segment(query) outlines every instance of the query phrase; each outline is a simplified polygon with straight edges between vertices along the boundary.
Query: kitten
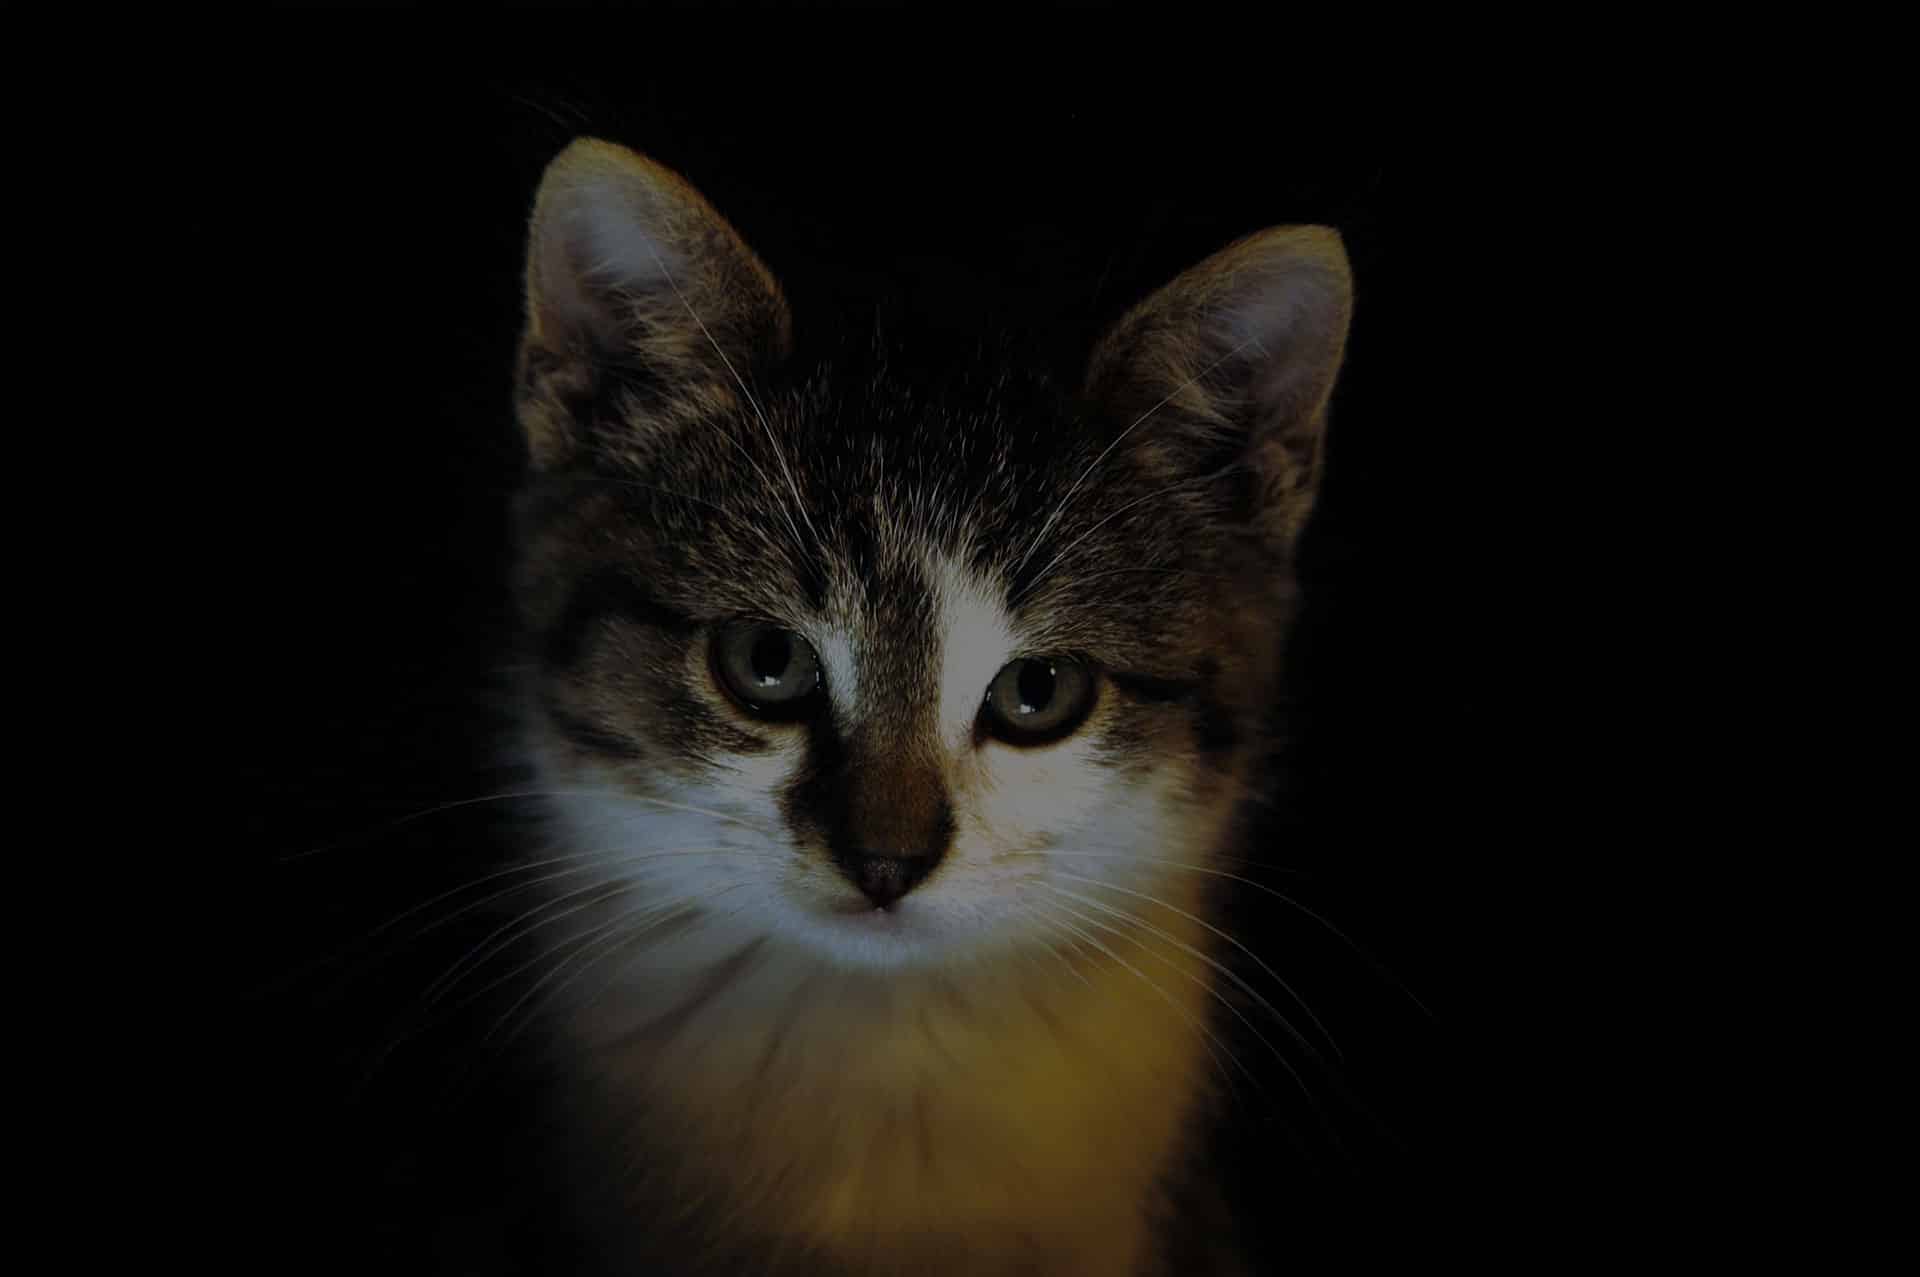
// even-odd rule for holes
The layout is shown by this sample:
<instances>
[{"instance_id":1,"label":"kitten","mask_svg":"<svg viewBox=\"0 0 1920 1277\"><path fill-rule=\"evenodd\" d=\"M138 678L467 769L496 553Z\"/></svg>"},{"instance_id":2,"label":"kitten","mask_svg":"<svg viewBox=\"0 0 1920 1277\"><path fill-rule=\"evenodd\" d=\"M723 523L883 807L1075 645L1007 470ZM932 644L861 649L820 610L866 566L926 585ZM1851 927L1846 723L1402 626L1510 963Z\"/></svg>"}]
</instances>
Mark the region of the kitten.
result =
<instances>
[{"instance_id":1,"label":"kitten","mask_svg":"<svg viewBox=\"0 0 1920 1277\"><path fill-rule=\"evenodd\" d=\"M1120 1274L1166 1271L1168 1213L1226 1069L1214 1032L1217 864L1264 784L1282 642L1296 607L1293 550L1313 503L1327 406L1348 331L1352 284L1340 237L1324 227L1281 227L1248 237L1194 267L1126 314L1098 344L1077 389L1009 367L909 376L878 350L825 362L802 357L780 285L725 220L677 175L621 147L583 139L547 169L531 220L517 406L532 464L518 516L515 596L527 647L520 744L543 792L552 911L574 948L541 989L542 1024L571 1079L569 1122L595 1250L612 1270Z\"/></svg>"}]
</instances>

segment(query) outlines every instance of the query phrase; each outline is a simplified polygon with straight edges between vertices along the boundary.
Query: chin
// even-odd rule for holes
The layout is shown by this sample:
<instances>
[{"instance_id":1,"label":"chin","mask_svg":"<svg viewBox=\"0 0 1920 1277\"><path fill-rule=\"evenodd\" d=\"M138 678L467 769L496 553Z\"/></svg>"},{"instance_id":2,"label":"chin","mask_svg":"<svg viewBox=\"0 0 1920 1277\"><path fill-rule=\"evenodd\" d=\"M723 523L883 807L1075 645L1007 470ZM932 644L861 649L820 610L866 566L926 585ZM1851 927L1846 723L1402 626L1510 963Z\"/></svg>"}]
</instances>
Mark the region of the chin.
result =
<instances>
[{"instance_id":1,"label":"chin","mask_svg":"<svg viewBox=\"0 0 1920 1277\"><path fill-rule=\"evenodd\" d=\"M872 971L908 971L919 968L950 967L956 962L983 956L1007 944L1003 926L982 901L966 901L915 892L880 909L855 891L843 894L791 896L787 921L794 941L819 958L842 968Z\"/></svg>"}]
</instances>

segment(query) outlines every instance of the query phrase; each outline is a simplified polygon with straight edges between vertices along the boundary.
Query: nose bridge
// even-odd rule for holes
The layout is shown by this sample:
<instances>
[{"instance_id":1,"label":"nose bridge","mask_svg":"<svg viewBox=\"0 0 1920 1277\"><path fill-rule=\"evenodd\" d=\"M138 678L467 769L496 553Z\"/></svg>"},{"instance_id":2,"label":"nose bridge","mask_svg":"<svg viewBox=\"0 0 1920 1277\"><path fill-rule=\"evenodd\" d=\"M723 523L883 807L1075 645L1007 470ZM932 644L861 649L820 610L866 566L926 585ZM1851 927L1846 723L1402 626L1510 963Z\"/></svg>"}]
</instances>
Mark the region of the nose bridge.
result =
<instances>
[{"instance_id":1,"label":"nose bridge","mask_svg":"<svg viewBox=\"0 0 1920 1277\"><path fill-rule=\"evenodd\" d=\"M940 856L954 828L944 767L923 729L903 738L903 733L864 733L849 751L845 790L847 837L853 849L863 854L907 858Z\"/></svg>"},{"instance_id":2,"label":"nose bridge","mask_svg":"<svg viewBox=\"0 0 1920 1277\"><path fill-rule=\"evenodd\" d=\"M844 750L830 837L832 857L854 885L878 907L888 908L926 879L946 855L956 829L939 737L938 699L941 635L930 589L918 573L899 571L866 595L855 658L859 682L856 711L844 724Z\"/></svg>"},{"instance_id":3,"label":"nose bridge","mask_svg":"<svg viewBox=\"0 0 1920 1277\"><path fill-rule=\"evenodd\" d=\"M843 778L846 821L851 842L865 854L898 857L937 856L952 829L951 809L939 735L939 675L943 637L931 585L919 565L902 558L878 573L863 601L855 653L860 682L858 719L847 724L847 771Z\"/></svg>"}]
</instances>

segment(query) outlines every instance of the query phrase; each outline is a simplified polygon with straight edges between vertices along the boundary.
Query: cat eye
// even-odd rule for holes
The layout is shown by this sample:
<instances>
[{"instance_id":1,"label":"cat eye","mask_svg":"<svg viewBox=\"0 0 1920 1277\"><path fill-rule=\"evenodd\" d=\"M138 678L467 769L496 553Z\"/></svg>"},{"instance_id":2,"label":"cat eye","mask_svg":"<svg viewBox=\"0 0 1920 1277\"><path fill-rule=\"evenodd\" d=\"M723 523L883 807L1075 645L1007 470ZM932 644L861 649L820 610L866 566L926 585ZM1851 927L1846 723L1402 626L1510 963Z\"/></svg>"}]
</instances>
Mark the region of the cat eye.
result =
<instances>
[{"instance_id":1,"label":"cat eye","mask_svg":"<svg viewBox=\"0 0 1920 1277\"><path fill-rule=\"evenodd\" d=\"M1010 663L997 674L988 690L983 709L985 726L997 737L1011 744L1034 745L1064 738L1083 722L1092 706L1096 684L1092 671L1083 663L1063 658L1026 658Z\"/></svg>"},{"instance_id":2,"label":"cat eye","mask_svg":"<svg viewBox=\"0 0 1920 1277\"><path fill-rule=\"evenodd\" d=\"M731 695L750 709L765 714L794 718L816 706L822 678L818 658L811 646L796 633L774 626L759 624L735 624L720 630L712 647L712 661L717 679Z\"/></svg>"}]
</instances>

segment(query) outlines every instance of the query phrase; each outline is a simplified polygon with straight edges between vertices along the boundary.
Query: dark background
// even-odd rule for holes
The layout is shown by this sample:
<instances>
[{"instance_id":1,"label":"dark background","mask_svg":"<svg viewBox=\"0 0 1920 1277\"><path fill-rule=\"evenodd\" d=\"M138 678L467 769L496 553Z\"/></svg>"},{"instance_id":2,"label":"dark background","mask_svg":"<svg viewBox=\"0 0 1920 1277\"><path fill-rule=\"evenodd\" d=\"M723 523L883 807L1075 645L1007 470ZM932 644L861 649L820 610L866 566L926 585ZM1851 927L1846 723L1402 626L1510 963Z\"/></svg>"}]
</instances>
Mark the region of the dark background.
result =
<instances>
[{"instance_id":1,"label":"dark background","mask_svg":"<svg viewBox=\"0 0 1920 1277\"><path fill-rule=\"evenodd\" d=\"M1525 475L1490 427L1484 382L1513 317L1473 229L1519 212L1478 177L1461 150L1337 132L1326 104L1250 87L1050 69L1038 76L799 75L690 53L629 69L508 77L360 64L250 76L243 109L223 101L206 115L231 198L189 215L233 275L230 337L252 353L235 381L239 436L222 490L235 608L222 637L236 719L227 767L244 795L215 934L245 967L230 1053L208 1063L237 1140L226 1169L256 1228L237 1237L283 1272L289 1240L316 1267L346 1255L362 1270L523 1271L445 1255L521 1253L487 1192L521 1172L512 1122L421 1120L409 1100L453 1051L430 1043L384 1065L373 1099L359 1083L367 1051L390 1031L393 998L443 969L422 953L385 953L341 978L311 962L448 882L494 833L467 808L412 820L435 806L495 792L481 691L498 653L506 503L521 464L509 404L525 219L542 166L571 138L588 133L634 146L684 173L740 230L787 286L800 322L876 298L957 339L1009 319L1035 334L1034 354L1069 375L1103 325L1158 284L1238 236L1276 223L1326 222L1344 233L1356 275L1356 321L1335 408L1323 500L1302 551L1309 605L1293 654L1299 731L1294 805L1265 833L1294 890L1367 952L1313 938L1298 917L1247 918L1255 948L1300 977L1345 1053L1323 1082L1326 1137L1292 1138L1260 1125L1228 1153L1283 1254L1352 1255L1375 1248L1470 1256L1513 1240L1541 1187L1514 1140L1514 1116L1534 1091L1512 1031L1532 1014L1508 968L1511 914L1532 904L1508 854L1527 797L1497 710L1509 667L1512 573L1500 513Z\"/></svg>"}]
</instances>

